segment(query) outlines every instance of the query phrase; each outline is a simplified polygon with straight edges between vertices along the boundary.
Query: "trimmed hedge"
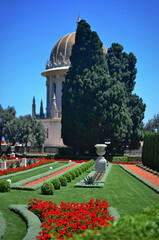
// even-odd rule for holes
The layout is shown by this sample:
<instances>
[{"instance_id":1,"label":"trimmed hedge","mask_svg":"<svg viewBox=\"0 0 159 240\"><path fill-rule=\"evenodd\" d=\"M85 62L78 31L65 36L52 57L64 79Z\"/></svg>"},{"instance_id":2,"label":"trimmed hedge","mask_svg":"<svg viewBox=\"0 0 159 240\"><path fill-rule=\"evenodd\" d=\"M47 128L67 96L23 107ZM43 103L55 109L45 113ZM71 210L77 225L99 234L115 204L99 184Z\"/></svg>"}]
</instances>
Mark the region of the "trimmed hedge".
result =
<instances>
[{"instance_id":1,"label":"trimmed hedge","mask_svg":"<svg viewBox=\"0 0 159 240\"><path fill-rule=\"evenodd\" d=\"M58 178L61 184L61 186L67 186L67 180L65 176L62 176Z\"/></svg>"},{"instance_id":2,"label":"trimmed hedge","mask_svg":"<svg viewBox=\"0 0 159 240\"><path fill-rule=\"evenodd\" d=\"M106 159L111 162L120 162L127 163L128 161L128 157L126 156L115 156L113 157L107 157Z\"/></svg>"},{"instance_id":3,"label":"trimmed hedge","mask_svg":"<svg viewBox=\"0 0 159 240\"><path fill-rule=\"evenodd\" d=\"M53 185L55 190L59 190L61 186L61 183L59 179L52 179L51 182Z\"/></svg>"},{"instance_id":4,"label":"trimmed hedge","mask_svg":"<svg viewBox=\"0 0 159 240\"><path fill-rule=\"evenodd\" d=\"M134 216L125 216L119 219L119 221L114 223L112 226L107 227L103 227L99 230L97 231L91 230L87 230L81 235L77 235L70 239L73 240L73 239L80 240L90 240L94 239L99 240L106 240L104 239L111 240L123 240L127 239L132 240L157 240L159 236L159 206L157 206L153 208L152 209L148 208L145 209L142 214L141 214Z\"/></svg>"},{"instance_id":5,"label":"trimmed hedge","mask_svg":"<svg viewBox=\"0 0 159 240\"><path fill-rule=\"evenodd\" d=\"M68 173L70 172L66 173L62 176L65 176L67 180L67 182L71 182L72 178L70 173Z\"/></svg>"},{"instance_id":6,"label":"trimmed hedge","mask_svg":"<svg viewBox=\"0 0 159 240\"><path fill-rule=\"evenodd\" d=\"M41 226L41 222L37 216L35 214L28 210L28 207L24 205L18 204L20 205L10 205L9 207L10 209L18 214L24 218L27 224L27 232L24 238L22 239L25 240L29 240L36 239L36 236L39 236L39 232L43 231L42 230L40 226Z\"/></svg>"},{"instance_id":7,"label":"trimmed hedge","mask_svg":"<svg viewBox=\"0 0 159 240\"><path fill-rule=\"evenodd\" d=\"M41 187L41 193L44 195L53 195L54 191L54 187L52 183L50 182L44 182L42 186Z\"/></svg>"},{"instance_id":8,"label":"trimmed hedge","mask_svg":"<svg viewBox=\"0 0 159 240\"><path fill-rule=\"evenodd\" d=\"M6 221L1 212L0 213L0 239L2 239L4 235L6 227Z\"/></svg>"},{"instance_id":9,"label":"trimmed hedge","mask_svg":"<svg viewBox=\"0 0 159 240\"><path fill-rule=\"evenodd\" d=\"M11 189L10 183L6 180L4 179L5 180L0 180L0 192L9 192Z\"/></svg>"},{"instance_id":10,"label":"trimmed hedge","mask_svg":"<svg viewBox=\"0 0 159 240\"><path fill-rule=\"evenodd\" d=\"M69 171L65 173L59 177L55 179L51 180L50 184L51 182L53 185L55 180L59 180L62 187L63 186L67 186L67 182L70 182L77 177L82 173L92 166L94 164L94 160L90 160L90 161L83 163L80 164L80 167L76 166L78 167L74 167L76 168L72 170L67 170ZM55 186L54 189L56 190Z\"/></svg>"},{"instance_id":11,"label":"trimmed hedge","mask_svg":"<svg viewBox=\"0 0 159 240\"><path fill-rule=\"evenodd\" d=\"M142 159L143 165L147 166L154 170L159 171L159 133L146 132L144 137L144 141L142 153Z\"/></svg>"}]
</instances>

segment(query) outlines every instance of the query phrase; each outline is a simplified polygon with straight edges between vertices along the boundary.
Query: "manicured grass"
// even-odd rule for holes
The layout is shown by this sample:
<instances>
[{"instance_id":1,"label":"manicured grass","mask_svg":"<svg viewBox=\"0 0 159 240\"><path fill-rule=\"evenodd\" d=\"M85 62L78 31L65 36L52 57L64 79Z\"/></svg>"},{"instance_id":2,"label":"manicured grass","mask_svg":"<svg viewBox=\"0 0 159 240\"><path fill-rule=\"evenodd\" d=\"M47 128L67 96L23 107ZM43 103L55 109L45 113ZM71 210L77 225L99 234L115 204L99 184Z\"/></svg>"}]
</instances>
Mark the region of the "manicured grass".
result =
<instances>
[{"instance_id":1,"label":"manicured grass","mask_svg":"<svg viewBox=\"0 0 159 240\"><path fill-rule=\"evenodd\" d=\"M103 189L78 188L74 188L74 184L82 179L87 173L82 175L67 185L67 187L63 187L59 190L56 190L54 194L50 196L46 195L41 195L40 188L36 191L12 190L8 193L0 193L0 210L3 214L7 221L7 231L5 235L4 240L21 240L25 235L26 228L24 223L19 216L9 210L8 207L11 204L26 204L30 198L34 198L52 201L59 204L61 201L80 202L86 202L93 198L97 198L106 199L111 207L116 207L121 217L127 214L134 215L142 212L142 209L148 206L151 207L159 202L159 195L125 171L117 165L113 165L111 169Z\"/></svg>"},{"instance_id":2,"label":"manicured grass","mask_svg":"<svg viewBox=\"0 0 159 240\"><path fill-rule=\"evenodd\" d=\"M36 170L28 172L27 171L24 175L22 170L22 174L15 176L17 175L10 177L7 178L11 179L12 183L14 183L21 180L31 177L35 176L39 174L47 172L52 165L53 169L55 169L61 166L66 165L66 163L62 162L58 162L60 163L56 163L48 166L46 165L45 164L42 168L38 168L38 167L34 169Z\"/></svg>"}]
</instances>

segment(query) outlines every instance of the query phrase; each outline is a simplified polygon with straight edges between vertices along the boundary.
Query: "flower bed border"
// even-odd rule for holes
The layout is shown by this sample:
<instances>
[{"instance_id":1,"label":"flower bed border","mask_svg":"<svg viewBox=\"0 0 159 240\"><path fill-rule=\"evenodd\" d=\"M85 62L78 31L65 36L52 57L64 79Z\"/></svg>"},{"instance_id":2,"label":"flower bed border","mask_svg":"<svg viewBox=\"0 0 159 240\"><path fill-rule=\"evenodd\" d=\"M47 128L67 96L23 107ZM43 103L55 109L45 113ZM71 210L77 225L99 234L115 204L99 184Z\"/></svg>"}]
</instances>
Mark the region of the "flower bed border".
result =
<instances>
[{"instance_id":1,"label":"flower bed border","mask_svg":"<svg viewBox=\"0 0 159 240\"><path fill-rule=\"evenodd\" d=\"M28 210L28 207L29 206L20 204L16 205L13 205L15 204L9 206L9 209L13 211L22 217L25 221L27 225L27 232L23 240L29 240L36 239L36 236L39 236L39 232L42 230L41 226L41 222L39 218L32 212Z\"/></svg>"},{"instance_id":2,"label":"flower bed border","mask_svg":"<svg viewBox=\"0 0 159 240\"><path fill-rule=\"evenodd\" d=\"M112 165L110 162L109 165L107 167L106 171L103 176L101 180L99 181L95 181L94 184L89 185L84 183L84 179L83 179L79 182L74 185L74 187L85 188L103 188L108 175L110 170L112 166ZM95 174L95 170L93 170L86 176L91 177Z\"/></svg>"},{"instance_id":3,"label":"flower bed border","mask_svg":"<svg viewBox=\"0 0 159 240\"><path fill-rule=\"evenodd\" d=\"M6 221L2 213L0 211L0 239L2 239L3 235L4 237L6 226Z\"/></svg>"}]
</instances>

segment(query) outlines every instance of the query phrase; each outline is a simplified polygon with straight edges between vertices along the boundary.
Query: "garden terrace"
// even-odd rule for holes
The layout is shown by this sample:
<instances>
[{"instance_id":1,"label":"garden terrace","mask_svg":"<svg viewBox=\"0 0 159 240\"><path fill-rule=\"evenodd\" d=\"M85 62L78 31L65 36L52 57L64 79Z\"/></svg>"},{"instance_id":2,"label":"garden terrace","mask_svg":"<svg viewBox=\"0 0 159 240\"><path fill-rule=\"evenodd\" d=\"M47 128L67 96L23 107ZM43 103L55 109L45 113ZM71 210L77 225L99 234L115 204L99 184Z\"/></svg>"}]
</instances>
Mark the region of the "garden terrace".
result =
<instances>
[{"instance_id":1,"label":"garden terrace","mask_svg":"<svg viewBox=\"0 0 159 240\"><path fill-rule=\"evenodd\" d=\"M29 199L40 199L44 201L52 201L57 204L60 204L61 200L65 202L73 202L80 203L87 202L91 199L106 199L110 206L116 208L121 217L122 217L128 214L133 216L142 212L143 208L147 207L151 207L159 202L159 195L147 186L131 175L123 169L117 164L113 164L107 177L107 179L103 188L92 189L90 188L74 188L74 185L79 182L86 177L93 168L94 167L90 168L89 172L84 172L69 183L68 182L67 186L55 191L53 196L47 195L41 195L40 189L33 191L21 191L14 189L11 190L11 192L0 193L0 211L3 215L6 221L6 231L3 240L12 240L23 239L26 233L26 225L24 221L17 215L13 212L9 210L9 206L13 204L17 205L18 204L26 205ZM21 177L25 180L25 175L22 171L20 175L15 177L14 181L16 184L16 177ZM36 174L36 170L31 172ZM6 176L11 179L10 175ZM36 169L39 171L39 167Z\"/></svg>"}]
</instances>

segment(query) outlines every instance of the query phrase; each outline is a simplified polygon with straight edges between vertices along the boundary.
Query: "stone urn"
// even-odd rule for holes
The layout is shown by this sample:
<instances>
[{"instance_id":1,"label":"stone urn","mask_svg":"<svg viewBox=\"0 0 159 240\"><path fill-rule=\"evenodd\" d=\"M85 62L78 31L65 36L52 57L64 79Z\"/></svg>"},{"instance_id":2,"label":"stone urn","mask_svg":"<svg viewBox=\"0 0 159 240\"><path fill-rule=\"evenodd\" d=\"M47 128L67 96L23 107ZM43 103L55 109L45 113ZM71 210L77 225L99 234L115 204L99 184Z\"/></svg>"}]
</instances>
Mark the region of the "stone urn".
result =
<instances>
[{"instance_id":1,"label":"stone urn","mask_svg":"<svg viewBox=\"0 0 159 240\"><path fill-rule=\"evenodd\" d=\"M105 144L97 144L95 145L96 149L96 153L98 154L98 157L95 162L95 171L98 172L106 172L106 169L107 161L103 156L106 152L105 148L108 146Z\"/></svg>"},{"instance_id":2,"label":"stone urn","mask_svg":"<svg viewBox=\"0 0 159 240\"><path fill-rule=\"evenodd\" d=\"M15 147L16 146L11 146L11 151L10 155L9 153L10 157L15 157L15 151L14 153Z\"/></svg>"}]
</instances>

